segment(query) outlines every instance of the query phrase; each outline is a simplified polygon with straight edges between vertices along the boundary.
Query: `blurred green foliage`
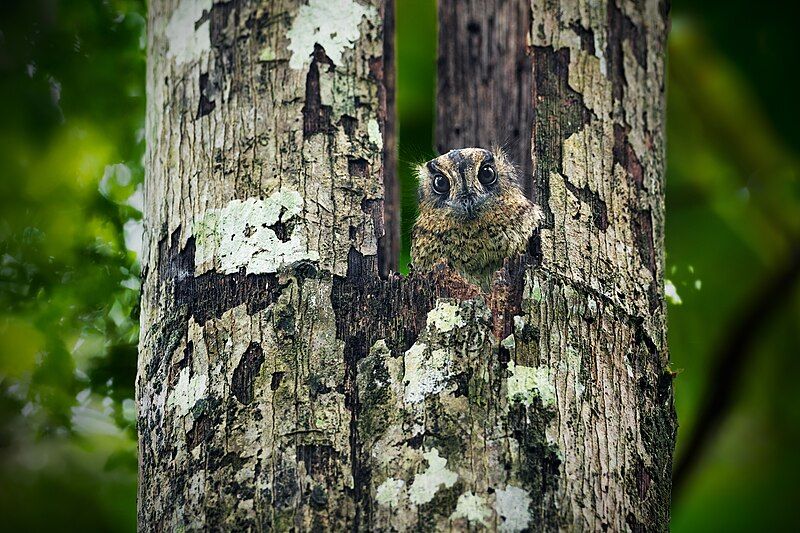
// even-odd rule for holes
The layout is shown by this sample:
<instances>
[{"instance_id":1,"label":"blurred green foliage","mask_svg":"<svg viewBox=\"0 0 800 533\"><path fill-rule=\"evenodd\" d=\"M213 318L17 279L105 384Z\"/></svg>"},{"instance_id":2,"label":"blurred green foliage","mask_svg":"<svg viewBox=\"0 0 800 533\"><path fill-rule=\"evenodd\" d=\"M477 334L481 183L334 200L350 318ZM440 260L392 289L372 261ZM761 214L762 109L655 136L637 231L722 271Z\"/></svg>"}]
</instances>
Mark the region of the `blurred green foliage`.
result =
<instances>
[{"instance_id":1,"label":"blurred green foliage","mask_svg":"<svg viewBox=\"0 0 800 533\"><path fill-rule=\"evenodd\" d=\"M0 11L0 96L4 106L0 123L0 513L4 528L14 531L46 529L55 525L72 530L134 530L135 524L136 467L133 392L138 324L138 265L135 253L126 248L125 235L132 243L140 220L144 113L144 2L116 0L88 2L3 2Z\"/></svg>"},{"instance_id":2,"label":"blurred green foliage","mask_svg":"<svg viewBox=\"0 0 800 533\"><path fill-rule=\"evenodd\" d=\"M435 157L434 146L434 124L436 89L437 7L435 0L398 0L396 4L396 42L397 71L396 88L398 127L398 173L401 185L401 233L403 244L398 262L400 271L407 274L410 261L410 250L411 230L417 214L417 196L416 179L413 175L414 166Z\"/></svg>"},{"instance_id":3,"label":"blurred green foliage","mask_svg":"<svg viewBox=\"0 0 800 533\"><path fill-rule=\"evenodd\" d=\"M800 435L800 395L794 381L800 373L800 291L796 266L790 266L800 251L800 135L797 125L800 107L790 87L798 74L785 61L800 49L792 17L800 14L800 6L786 4L778 11L769 3L715 0L704 2L674 1L668 65L667 275L676 286L683 304L669 306L669 342L673 367L680 372L674 384L680 426L675 460L686 460L687 444L700 424L709 424L708 418L697 419L710 391L730 369L728 340L738 334L753 338L734 374L730 408L719 413L720 427L710 434L708 445L676 494L673 504L673 531L708 531L797 530L800 525L800 494L793 477L800 469L800 457L794 452ZM779 297L761 298L764 289L789 272L779 287ZM765 320L741 320L748 312Z\"/></svg>"},{"instance_id":4,"label":"blurred green foliage","mask_svg":"<svg viewBox=\"0 0 800 533\"><path fill-rule=\"evenodd\" d=\"M135 530L136 467L133 392L138 331L138 264L135 249L140 230L144 107L144 2L130 0L36 1L0 3L0 210L0 517L8 530ZM798 103L790 88L797 75L790 66L799 44L793 25L800 7L777 10L742 0L693 2L673 1L673 30L670 37L668 101L667 275L671 287L669 329L680 430L676 460L681 460L708 391L715 382L725 342L741 324L737 318L750 309L770 318L746 332L754 338L745 355L729 412L720 412L721 424L675 498L672 527L675 531L790 529L800 528L800 495L792 476L800 467L794 444L800 441L800 395L794 381L800 373L800 290L796 281L788 283L777 298L759 302L759 295L800 246L800 212ZM434 0L398 1L398 105L405 246L401 264L408 263L408 239L415 208L415 185L410 166L432 155L435 88L436 8Z\"/></svg>"}]
</instances>

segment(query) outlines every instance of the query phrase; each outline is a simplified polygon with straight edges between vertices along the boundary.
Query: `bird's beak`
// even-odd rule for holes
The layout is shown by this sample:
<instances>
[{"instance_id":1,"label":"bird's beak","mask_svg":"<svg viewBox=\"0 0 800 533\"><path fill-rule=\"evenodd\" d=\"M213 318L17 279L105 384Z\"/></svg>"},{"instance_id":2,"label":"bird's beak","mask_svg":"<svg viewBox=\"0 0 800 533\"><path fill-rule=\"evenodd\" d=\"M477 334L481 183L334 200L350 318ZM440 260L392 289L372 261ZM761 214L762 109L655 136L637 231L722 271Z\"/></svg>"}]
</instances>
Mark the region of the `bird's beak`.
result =
<instances>
[{"instance_id":1,"label":"bird's beak","mask_svg":"<svg viewBox=\"0 0 800 533\"><path fill-rule=\"evenodd\" d=\"M473 220L477 217L476 200L474 195L468 194L467 195L463 195L460 199L464 212L468 220Z\"/></svg>"}]
</instances>

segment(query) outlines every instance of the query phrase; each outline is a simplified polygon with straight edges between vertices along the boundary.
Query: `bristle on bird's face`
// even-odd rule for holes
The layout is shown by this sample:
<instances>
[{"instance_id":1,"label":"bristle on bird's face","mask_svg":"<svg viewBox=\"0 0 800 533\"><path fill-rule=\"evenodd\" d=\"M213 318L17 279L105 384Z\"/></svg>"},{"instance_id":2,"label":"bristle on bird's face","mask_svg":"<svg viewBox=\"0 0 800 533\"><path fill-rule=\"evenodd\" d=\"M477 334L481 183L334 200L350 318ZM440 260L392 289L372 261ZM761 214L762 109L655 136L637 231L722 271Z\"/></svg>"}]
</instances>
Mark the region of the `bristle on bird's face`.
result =
<instances>
[{"instance_id":1,"label":"bristle on bird's face","mask_svg":"<svg viewBox=\"0 0 800 533\"><path fill-rule=\"evenodd\" d=\"M420 208L445 209L456 218L467 221L474 220L480 217L483 210L494 201L509 187L518 187L515 170L502 151L498 150L492 151L480 148L466 148L453 150L421 165L417 169L419 184L419 194Z\"/></svg>"}]
</instances>

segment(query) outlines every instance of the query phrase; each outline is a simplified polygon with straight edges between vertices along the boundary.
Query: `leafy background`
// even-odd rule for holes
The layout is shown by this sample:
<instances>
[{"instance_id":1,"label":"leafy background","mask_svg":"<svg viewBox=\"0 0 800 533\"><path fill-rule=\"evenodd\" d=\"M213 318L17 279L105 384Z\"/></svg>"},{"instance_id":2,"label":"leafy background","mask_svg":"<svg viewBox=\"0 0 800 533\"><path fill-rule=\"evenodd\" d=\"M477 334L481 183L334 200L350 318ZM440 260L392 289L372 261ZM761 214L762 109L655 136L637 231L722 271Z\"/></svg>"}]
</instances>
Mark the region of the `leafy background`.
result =
<instances>
[{"instance_id":1,"label":"leafy background","mask_svg":"<svg viewBox=\"0 0 800 533\"><path fill-rule=\"evenodd\" d=\"M144 107L145 4L137 0L33 0L0 4L0 387L0 530L135 530L136 455L133 394L138 326L138 286ZM676 531L797 530L800 526L800 490L795 478L800 469L800 389L796 384L800 371L800 210L798 101L795 91L798 73L791 65L800 50L796 27L800 8L739 0L675 0L668 63L667 282L670 346L680 427L676 456L677 474L672 527ZM434 0L399 0L397 26L401 174L405 241L415 210L410 164L431 155L435 89L436 8Z\"/></svg>"}]
</instances>

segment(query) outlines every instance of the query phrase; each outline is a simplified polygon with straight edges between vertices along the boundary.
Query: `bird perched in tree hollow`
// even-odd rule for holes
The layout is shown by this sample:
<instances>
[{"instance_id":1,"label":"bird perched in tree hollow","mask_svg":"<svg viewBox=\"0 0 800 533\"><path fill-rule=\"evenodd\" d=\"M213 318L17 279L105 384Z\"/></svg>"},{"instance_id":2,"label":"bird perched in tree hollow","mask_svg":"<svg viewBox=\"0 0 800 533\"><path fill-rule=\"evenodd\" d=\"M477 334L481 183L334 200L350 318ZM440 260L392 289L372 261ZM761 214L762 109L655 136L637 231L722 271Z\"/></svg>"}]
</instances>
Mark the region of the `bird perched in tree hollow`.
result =
<instances>
[{"instance_id":1,"label":"bird perched in tree hollow","mask_svg":"<svg viewBox=\"0 0 800 533\"><path fill-rule=\"evenodd\" d=\"M419 215L413 228L411 252L412 263L417 270L427 270L443 260L468 280L486 290L490 287L493 274L502 267L504 259L525 251L529 241L541 218L539 209L529 201L520 188L514 167L501 150L491 151L479 148L465 148L451 151L417 167L419 183Z\"/></svg>"}]
</instances>

